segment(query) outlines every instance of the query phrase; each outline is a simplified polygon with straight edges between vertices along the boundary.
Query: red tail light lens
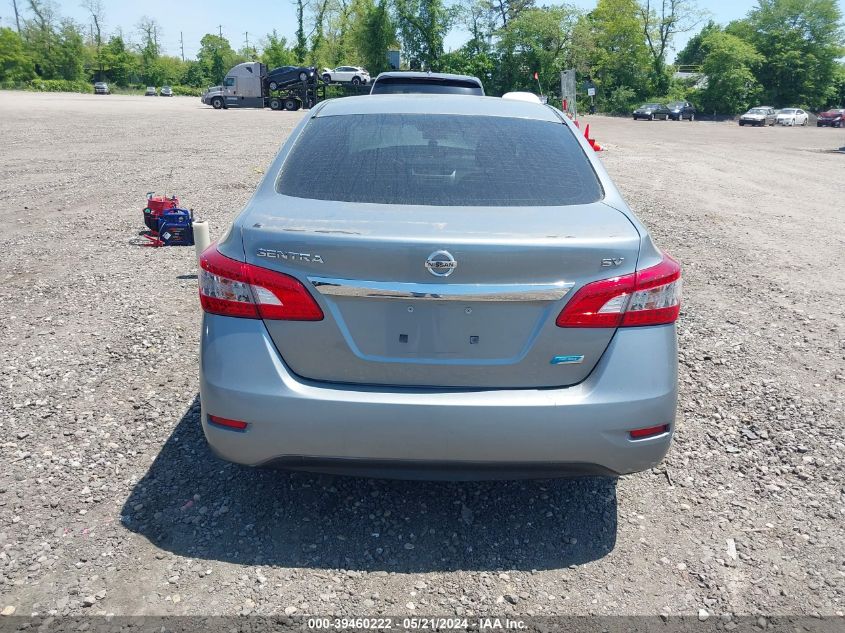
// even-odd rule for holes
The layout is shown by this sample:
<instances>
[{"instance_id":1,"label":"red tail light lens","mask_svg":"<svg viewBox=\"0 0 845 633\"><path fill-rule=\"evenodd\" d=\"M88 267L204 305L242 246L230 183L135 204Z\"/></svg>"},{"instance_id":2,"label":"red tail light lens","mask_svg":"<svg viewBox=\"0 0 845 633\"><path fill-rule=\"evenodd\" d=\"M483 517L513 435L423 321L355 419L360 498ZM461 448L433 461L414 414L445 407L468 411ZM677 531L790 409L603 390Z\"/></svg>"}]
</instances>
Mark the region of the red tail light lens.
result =
<instances>
[{"instance_id":1,"label":"red tail light lens","mask_svg":"<svg viewBox=\"0 0 845 633\"><path fill-rule=\"evenodd\" d=\"M632 439L643 439L645 438L663 434L669 431L671 425L666 424L655 426L631 430L629 434Z\"/></svg>"},{"instance_id":2,"label":"red tail light lens","mask_svg":"<svg viewBox=\"0 0 845 633\"><path fill-rule=\"evenodd\" d=\"M246 430L248 423L243 421L224 418L218 416L208 415L208 421L213 424L232 429L241 431Z\"/></svg>"},{"instance_id":3,"label":"red tail light lens","mask_svg":"<svg viewBox=\"0 0 845 633\"><path fill-rule=\"evenodd\" d=\"M225 257L213 245L202 253L200 260L199 283L200 302L203 310L209 313L235 317L257 319L318 321L323 319L322 310L301 282L287 275Z\"/></svg>"},{"instance_id":4,"label":"red tail light lens","mask_svg":"<svg viewBox=\"0 0 845 633\"><path fill-rule=\"evenodd\" d=\"M560 327L617 327L655 325L672 323L678 318L681 302L682 283L680 264L665 253L662 261L655 266L626 275L589 283L576 292L558 316L555 323Z\"/></svg>"}]
</instances>

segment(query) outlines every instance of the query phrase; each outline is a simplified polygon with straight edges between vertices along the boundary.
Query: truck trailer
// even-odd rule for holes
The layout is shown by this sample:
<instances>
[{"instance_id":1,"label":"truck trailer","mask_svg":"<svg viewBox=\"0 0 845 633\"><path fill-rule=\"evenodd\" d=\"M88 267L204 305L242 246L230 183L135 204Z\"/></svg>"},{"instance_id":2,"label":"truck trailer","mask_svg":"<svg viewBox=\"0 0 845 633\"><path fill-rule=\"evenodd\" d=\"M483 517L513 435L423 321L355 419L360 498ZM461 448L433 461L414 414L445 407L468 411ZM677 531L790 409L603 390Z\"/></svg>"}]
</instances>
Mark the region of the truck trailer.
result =
<instances>
[{"instance_id":1,"label":"truck trailer","mask_svg":"<svg viewBox=\"0 0 845 633\"><path fill-rule=\"evenodd\" d=\"M209 88L201 97L202 103L209 105L216 109L233 108L269 108L275 110L297 110L303 107L312 107L317 101L317 83L314 73L303 72L292 82L281 85L277 82L268 80L268 68L260 62L245 62L235 66L227 73L221 85Z\"/></svg>"}]
</instances>

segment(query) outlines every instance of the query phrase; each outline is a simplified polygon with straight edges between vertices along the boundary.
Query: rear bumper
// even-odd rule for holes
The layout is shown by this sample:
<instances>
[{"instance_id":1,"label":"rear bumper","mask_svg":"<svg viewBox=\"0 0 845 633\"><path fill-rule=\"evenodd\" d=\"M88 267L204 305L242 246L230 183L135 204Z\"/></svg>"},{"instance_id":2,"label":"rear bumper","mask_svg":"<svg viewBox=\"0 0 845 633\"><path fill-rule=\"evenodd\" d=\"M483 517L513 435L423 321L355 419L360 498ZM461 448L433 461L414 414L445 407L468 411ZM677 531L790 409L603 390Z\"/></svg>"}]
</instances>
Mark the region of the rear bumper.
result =
<instances>
[{"instance_id":1,"label":"rear bumper","mask_svg":"<svg viewBox=\"0 0 845 633\"><path fill-rule=\"evenodd\" d=\"M243 464L374 475L464 479L597 473L624 474L647 469L659 463L668 449L674 425L677 395L677 349L674 325L619 330L590 377L577 386L554 389L485 390L388 388L313 382L295 376L287 369L261 321L206 315L203 320L200 381L203 428L210 447L223 459ZM630 440L630 429L670 424L670 431L647 439ZM208 423L208 414L249 422L243 433Z\"/></svg>"}]
</instances>

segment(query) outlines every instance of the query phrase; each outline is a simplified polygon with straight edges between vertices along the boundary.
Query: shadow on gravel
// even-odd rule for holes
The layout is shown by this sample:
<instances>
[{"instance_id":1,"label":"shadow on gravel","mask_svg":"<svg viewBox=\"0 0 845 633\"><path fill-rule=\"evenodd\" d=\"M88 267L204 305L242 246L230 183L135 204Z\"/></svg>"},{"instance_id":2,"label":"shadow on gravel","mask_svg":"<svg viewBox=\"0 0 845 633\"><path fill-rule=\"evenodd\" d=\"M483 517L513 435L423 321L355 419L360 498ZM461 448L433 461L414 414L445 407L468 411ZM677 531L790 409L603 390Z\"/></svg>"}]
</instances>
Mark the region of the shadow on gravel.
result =
<instances>
[{"instance_id":1,"label":"shadow on gravel","mask_svg":"<svg viewBox=\"0 0 845 633\"><path fill-rule=\"evenodd\" d=\"M197 397L160 451L146 475L136 484L122 510L122 524L162 549L181 556L251 565L372 571L421 572L461 570L552 569L581 564L601 558L614 549L617 527L616 481L608 478L589 478L500 482L426 482L379 480L316 475L241 467L218 460L208 449L199 422L199 401Z\"/></svg>"}]
</instances>

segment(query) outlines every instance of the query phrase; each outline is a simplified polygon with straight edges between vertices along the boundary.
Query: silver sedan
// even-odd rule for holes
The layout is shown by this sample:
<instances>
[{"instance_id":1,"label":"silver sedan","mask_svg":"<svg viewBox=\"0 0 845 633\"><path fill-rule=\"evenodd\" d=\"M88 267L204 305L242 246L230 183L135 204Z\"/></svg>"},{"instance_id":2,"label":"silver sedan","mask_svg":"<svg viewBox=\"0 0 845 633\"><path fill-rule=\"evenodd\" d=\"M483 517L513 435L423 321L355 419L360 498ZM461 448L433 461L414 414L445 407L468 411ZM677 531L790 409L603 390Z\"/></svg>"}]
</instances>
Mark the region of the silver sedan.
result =
<instances>
[{"instance_id":1,"label":"silver sedan","mask_svg":"<svg viewBox=\"0 0 845 633\"><path fill-rule=\"evenodd\" d=\"M488 97L437 95L378 95L325 101L313 109L287 140L255 194L221 239L202 254L199 287L203 311L200 375L203 429L217 455L240 464L382 476L441 478L490 478L598 473L612 476L648 469L663 459L675 427L677 384L676 320L680 311L681 273L678 263L655 246L645 226L634 216L580 131L559 111L547 105Z\"/></svg>"}]
</instances>

